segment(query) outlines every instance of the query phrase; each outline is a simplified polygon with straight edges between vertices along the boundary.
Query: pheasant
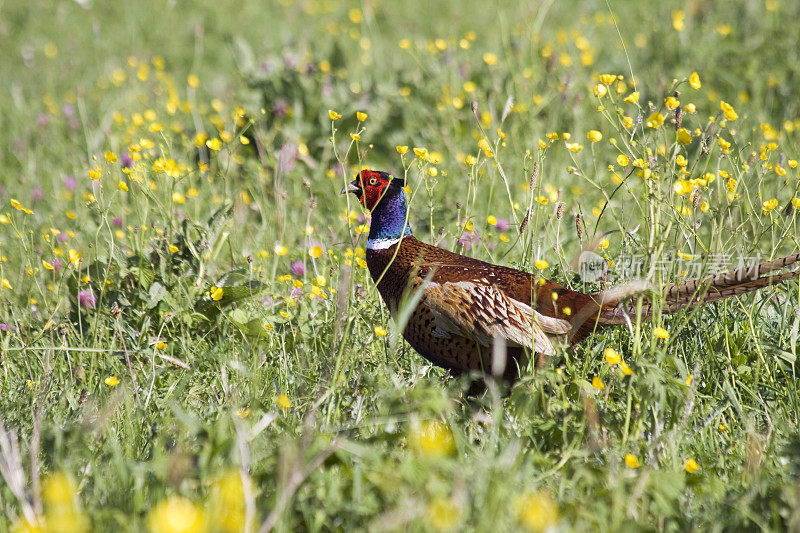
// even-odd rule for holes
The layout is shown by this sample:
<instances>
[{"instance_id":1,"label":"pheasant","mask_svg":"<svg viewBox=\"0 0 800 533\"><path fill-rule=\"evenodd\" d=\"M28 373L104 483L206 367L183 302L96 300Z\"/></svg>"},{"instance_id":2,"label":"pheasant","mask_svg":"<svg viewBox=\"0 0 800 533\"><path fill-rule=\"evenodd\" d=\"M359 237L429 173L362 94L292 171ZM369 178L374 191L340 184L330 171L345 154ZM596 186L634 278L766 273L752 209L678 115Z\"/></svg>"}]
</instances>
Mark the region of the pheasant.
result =
<instances>
[{"instance_id":1,"label":"pheasant","mask_svg":"<svg viewBox=\"0 0 800 533\"><path fill-rule=\"evenodd\" d=\"M592 294L575 291L535 274L488 263L424 243L415 238L408 223L408 210L403 189L404 181L381 171L363 170L340 193L353 193L372 216L366 249L366 262L372 278L391 315L397 317L405 301L414 306L402 335L414 349L431 362L458 374L474 371L496 374L514 382L531 352L543 357L556 354L556 345L574 346L598 328L624 324L635 311L625 309L621 301L632 294L643 294L648 288L643 281ZM798 276L800 270L775 273L800 261L800 253L758 265L667 286L661 310L664 314L742 294ZM645 303L640 310L643 318L652 316L652 303ZM505 349L494 349L498 343L505 344Z\"/></svg>"}]
</instances>

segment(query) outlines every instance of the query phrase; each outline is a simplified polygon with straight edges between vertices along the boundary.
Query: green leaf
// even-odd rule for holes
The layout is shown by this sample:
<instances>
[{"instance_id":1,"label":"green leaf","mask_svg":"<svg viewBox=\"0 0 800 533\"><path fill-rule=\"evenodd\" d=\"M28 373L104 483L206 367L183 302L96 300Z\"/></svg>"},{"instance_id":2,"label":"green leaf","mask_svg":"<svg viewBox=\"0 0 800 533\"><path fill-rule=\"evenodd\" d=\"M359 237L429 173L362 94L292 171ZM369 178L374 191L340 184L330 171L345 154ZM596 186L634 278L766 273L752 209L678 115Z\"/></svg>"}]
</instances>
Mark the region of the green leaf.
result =
<instances>
[{"instance_id":1,"label":"green leaf","mask_svg":"<svg viewBox=\"0 0 800 533\"><path fill-rule=\"evenodd\" d=\"M150 287L148 293L148 298L146 302L148 309L153 309L163 300L167 293L167 290L162 284L158 282L154 282Z\"/></svg>"},{"instance_id":2,"label":"green leaf","mask_svg":"<svg viewBox=\"0 0 800 533\"><path fill-rule=\"evenodd\" d=\"M209 237L214 241L231 216L233 208L233 203L228 200L220 207L212 213L207 222Z\"/></svg>"},{"instance_id":3,"label":"green leaf","mask_svg":"<svg viewBox=\"0 0 800 533\"><path fill-rule=\"evenodd\" d=\"M148 267L135 266L130 268L130 273L134 276L136 281L139 286L144 287L148 287L152 284L155 279L155 271Z\"/></svg>"},{"instance_id":4,"label":"green leaf","mask_svg":"<svg viewBox=\"0 0 800 533\"><path fill-rule=\"evenodd\" d=\"M267 285L256 280L250 280L241 285L235 286L215 285L223 291L220 299L214 300L205 295L196 303L195 310L208 318L213 320L219 314L220 310L226 306L258 294L265 289Z\"/></svg>"},{"instance_id":5,"label":"green leaf","mask_svg":"<svg viewBox=\"0 0 800 533\"><path fill-rule=\"evenodd\" d=\"M233 36L233 51L236 64L239 70L246 73L252 72L255 68L255 56L248 42L240 36Z\"/></svg>"}]
</instances>

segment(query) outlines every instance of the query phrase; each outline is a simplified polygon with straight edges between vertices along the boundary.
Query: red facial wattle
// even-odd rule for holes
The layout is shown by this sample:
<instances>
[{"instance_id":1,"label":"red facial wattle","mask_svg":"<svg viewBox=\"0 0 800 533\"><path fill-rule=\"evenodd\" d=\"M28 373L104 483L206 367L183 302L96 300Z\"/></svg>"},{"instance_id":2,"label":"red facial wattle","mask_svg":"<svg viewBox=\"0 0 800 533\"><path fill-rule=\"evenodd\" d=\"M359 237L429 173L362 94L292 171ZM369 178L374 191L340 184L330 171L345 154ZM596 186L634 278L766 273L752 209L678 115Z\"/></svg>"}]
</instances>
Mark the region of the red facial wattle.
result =
<instances>
[{"instance_id":1,"label":"red facial wattle","mask_svg":"<svg viewBox=\"0 0 800 533\"><path fill-rule=\"evenodd\" d=\"M360 172L359 179L361 186L362 192L359 196L359 200L362 205L369 210L373 210L382 197L385 188L389 185L389 181L384 178L379 173L367 170Z\"/></svg>"}]
</instances>

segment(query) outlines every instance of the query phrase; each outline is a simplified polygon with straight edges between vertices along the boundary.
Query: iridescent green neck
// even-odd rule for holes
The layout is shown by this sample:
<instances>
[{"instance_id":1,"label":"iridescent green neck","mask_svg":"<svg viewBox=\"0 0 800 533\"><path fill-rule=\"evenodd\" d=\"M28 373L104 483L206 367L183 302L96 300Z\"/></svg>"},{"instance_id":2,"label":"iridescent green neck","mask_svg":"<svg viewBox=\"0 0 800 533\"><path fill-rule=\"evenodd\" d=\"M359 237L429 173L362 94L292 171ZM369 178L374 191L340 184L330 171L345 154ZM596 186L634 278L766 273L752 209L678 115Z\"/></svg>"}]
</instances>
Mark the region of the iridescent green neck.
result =
<instances>
[{"instance_id":1,"label":"iridescent green neck","mask_svg":"<svg viewBox=\"0 0 800 533\"><path fill-rule=\"evenodd\" d=\"M398 242L404 236L412 235L412 232L407 220L407 206L403 190L396 186L390 186L384 196L372 212L372 219L367 244L367 249L378 250L387 248Z\"/></svg>"}]
</instances>

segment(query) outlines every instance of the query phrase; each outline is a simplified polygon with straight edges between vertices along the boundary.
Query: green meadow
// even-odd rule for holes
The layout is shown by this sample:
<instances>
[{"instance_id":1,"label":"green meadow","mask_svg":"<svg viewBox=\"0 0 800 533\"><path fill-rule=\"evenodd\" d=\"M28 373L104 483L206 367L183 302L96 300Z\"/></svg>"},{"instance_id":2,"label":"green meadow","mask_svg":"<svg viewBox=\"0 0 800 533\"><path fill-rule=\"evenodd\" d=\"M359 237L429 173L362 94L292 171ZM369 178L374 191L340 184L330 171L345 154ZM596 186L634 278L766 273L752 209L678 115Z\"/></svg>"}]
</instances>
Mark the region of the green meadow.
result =
<instances>
[{"instance_id":1,"label":"green meadow","mask_svg":"<svg viewBox=\"0 0 800 533\"><path fill-rule=\"evenodd\" d=\"M658 292L668 283L799 252L800 9L789 0L441 2L290 0L260 2L149 0L135 2L0 0L0 532L167 531L683 531L800 530L800 411L797 368L800 290L796 281L667 316ZM370 214L339 190L362 168L380 169L406 179L411 225L417 238L469 256L541 274L577 290L594 291L642 277L652 283L655 318L599 332L573 350L562 350L510 387L492 382L477 397L464 394L470 383L433 366L405 344L375 289L363 259ZM578 274L582 250L602 257L603 272L589 278Z\"/></svg>"}]
</instances>

